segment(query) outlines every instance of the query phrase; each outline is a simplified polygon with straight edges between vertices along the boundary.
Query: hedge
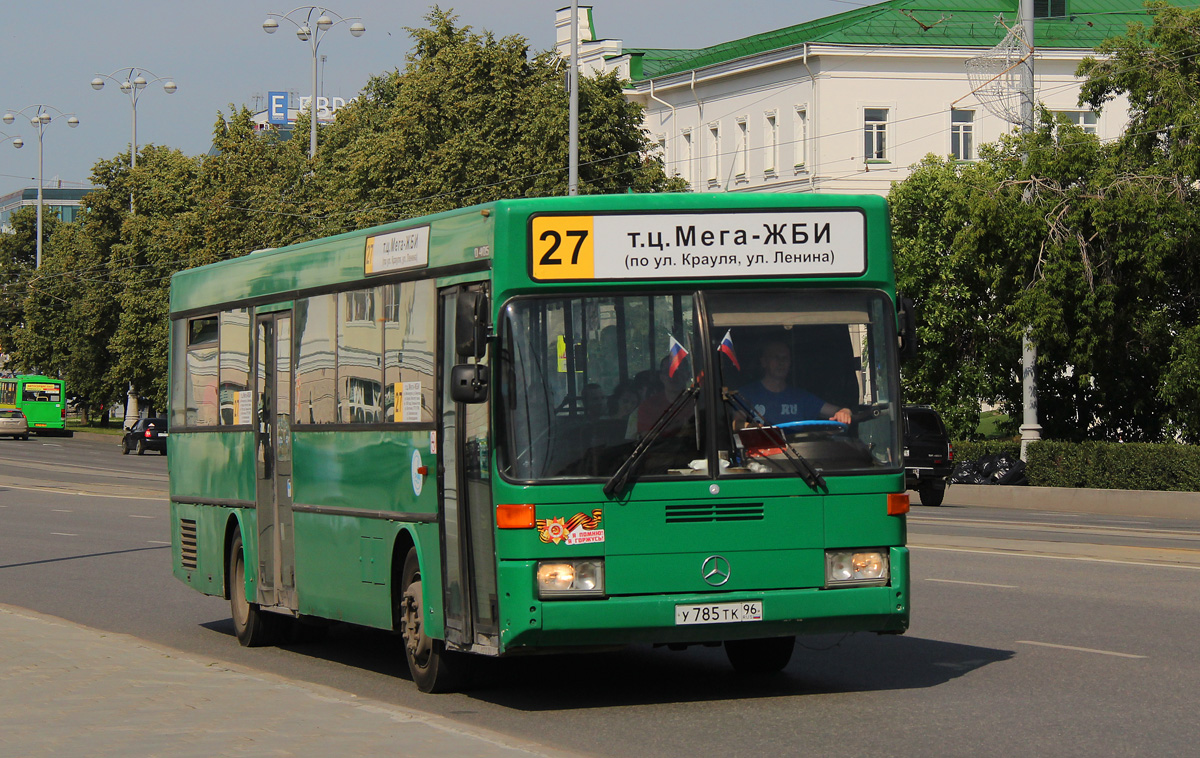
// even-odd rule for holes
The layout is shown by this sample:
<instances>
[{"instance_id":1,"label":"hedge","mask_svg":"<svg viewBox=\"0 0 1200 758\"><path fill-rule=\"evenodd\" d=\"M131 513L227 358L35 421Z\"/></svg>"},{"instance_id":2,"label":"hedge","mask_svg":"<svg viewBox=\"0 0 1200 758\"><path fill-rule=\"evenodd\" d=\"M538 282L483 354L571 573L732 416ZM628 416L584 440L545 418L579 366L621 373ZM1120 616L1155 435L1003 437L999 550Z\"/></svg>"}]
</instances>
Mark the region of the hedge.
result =
<instances>
[{"instance_id":1,"label":"hedge","mask_svg":"<svg viewBox=\"0 0 1200 758\"><path fill-rule=\"evenodd\" d=\"M1027 459L1027 474L1031 486L1133 490L1178 491L1192 492L1200 490L1200 446L1173 444L1038 441L1029 445ZM975 460L984 455L1006 452L1014 456L1020 455L1020 442L1003 440L978 442L954 442L955 461Z\"/></svg>"}]
</instances>

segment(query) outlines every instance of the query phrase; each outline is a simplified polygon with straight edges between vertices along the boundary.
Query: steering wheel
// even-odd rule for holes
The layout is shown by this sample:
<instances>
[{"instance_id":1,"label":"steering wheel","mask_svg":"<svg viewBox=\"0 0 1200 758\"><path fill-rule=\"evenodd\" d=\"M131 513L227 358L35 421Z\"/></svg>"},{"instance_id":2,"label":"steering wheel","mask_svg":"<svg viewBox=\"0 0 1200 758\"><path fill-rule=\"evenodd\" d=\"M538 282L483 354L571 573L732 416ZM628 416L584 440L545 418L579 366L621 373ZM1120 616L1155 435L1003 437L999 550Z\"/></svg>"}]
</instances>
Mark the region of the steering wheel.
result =
<instances>
[{"instance_id":1,"label":"steering wheel","mask_svg":"<svg viewBox=\"0 0 1200 758\"><path fill-rule=\"evenodd\" d=\"M829 419L815 419L778 423L777 427L787 433L821 434L832 435L844 432L849 428L848 424Z\"/></svg>"}]
</instances>

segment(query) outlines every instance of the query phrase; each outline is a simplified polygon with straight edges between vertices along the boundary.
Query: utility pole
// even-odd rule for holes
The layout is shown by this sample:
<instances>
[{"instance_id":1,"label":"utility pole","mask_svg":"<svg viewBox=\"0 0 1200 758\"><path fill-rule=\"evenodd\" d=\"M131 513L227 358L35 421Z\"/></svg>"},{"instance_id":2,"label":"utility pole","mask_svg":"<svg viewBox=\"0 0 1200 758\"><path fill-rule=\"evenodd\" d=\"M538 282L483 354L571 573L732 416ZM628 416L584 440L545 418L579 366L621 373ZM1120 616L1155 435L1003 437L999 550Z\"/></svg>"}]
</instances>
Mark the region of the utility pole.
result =
<instances>
[{"instance_id":1,"label":"utility pole","mask_svg":"<svg viewBox=\"0 0 1200 758\"><path fill-rule=\"evenodd\" d=\"M1042 428L1038 422L1036 372L1036 346L1031 337L1031 328L1027 328L1022 337L1022 380L1023 422L1021 426L1021 459L1026 461L1028 444L1040 440ZM1021 67L1021 133L1027 135L1033 131L1035 90L1034 79L1034 35L1033 0L1020 0L1019 15L1024 38L1029 48Z\"/></svg>"},{"instance_id":2,"label":"utility pole","mask_svg":"<svg viewBox=\"0 0 1200 758\"><path fill-rule=\"evenodd\" d=\"M578 122L579 118L578 89L579 80L578 73L579 62L578 57L579 30L578 7L578 0L572 0L571 13L571 33L569 87L569 173L568 196L578 195Z\"/></svg>"}]
</instances>

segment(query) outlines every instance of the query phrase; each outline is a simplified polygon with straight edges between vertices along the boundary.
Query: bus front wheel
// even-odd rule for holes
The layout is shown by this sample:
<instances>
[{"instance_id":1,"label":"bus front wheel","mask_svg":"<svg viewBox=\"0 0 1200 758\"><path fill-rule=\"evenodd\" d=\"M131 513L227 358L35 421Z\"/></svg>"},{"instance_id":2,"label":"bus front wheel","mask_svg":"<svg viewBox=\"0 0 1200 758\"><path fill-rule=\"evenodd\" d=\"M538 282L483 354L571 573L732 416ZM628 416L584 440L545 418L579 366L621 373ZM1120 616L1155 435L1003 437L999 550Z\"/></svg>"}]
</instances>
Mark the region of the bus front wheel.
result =
<instances>
[{"instance_id":1,"label":"bus front wheel","mask_svg":"<svg viewBox=\"0 0 1200 758\"><path fill-rule=\"evenodd\" d=\"M242 539L240 534L234 536L230 551L228 576L231 613L236 635L240 644L247 647L265 646L273 644L278 640L284 618L261 610L257 604L250 602L246 595L245 582L245 565Z\"/></svg>"},{"instance_id":2,"label":"bus front wheel","mask_svg":"<svg viewBox=\"0 0 1200 758\"><path fill-rule=\"evenodd\" d=\"M742 640L727 640L724 644L728 659L737 672L747 674L769 674L781 671L789 663L793 653L795 642L795 636L773 638Z\"/></svg>"},{"instance_id":3,"label":"bus front wheel","mask_svg":"<svg viewBox=\"0 0 1200 758\"><path fill-rule=\"evenodd\" d=\"M401 592L397 617L404 646L405 654L412 678L420 691L428 693L452 692L466 684L470 662L465 654L446 650L444 642L428 635L424 624L422 578L417 551L413 546L406 556L401 576Z\"/></svg>"}]
</instances>

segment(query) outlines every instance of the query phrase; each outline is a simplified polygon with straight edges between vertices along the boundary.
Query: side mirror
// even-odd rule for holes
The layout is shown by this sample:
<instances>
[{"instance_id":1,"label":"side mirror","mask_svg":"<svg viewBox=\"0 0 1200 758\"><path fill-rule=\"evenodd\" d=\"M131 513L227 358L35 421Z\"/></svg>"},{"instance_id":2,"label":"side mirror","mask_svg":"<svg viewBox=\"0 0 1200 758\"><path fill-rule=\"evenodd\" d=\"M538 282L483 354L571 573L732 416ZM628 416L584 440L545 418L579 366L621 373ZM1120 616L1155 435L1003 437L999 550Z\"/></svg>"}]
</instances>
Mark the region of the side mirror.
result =
<instances>
[{"instance_id":1,"label":"side mirror","mask_svg":"<svg viewBox=\"0 0 1200 758\"><path fill-rule=\"evenodd\" d=\"M898 310L899 344L900 359L907 360L915 358L917 353L916 318L914 301L908 297L897 295Z\"/></svg>"},{"instance_id":2,"label":"side mirror","mask_svg":"<svg viewBox=\"0 0 1200 758\"><path fill-rule=\"evenodd\" d=\"M483 402L487 399L490 380L489 366L478 364L460 364L453 367L451 371L450 382L450 390L451 398L457 403L475 404Z\"/></svg>"},{"instance_id":3,"label":"side mirror","mask_svg":"<svg viewBox=\"0 0 1200 758\"><path fill-rule=\"evenodd\" d=\"M480 292L460 292L457 301L456 324L456 352L459 357L470 357L481 358L486 350L486 337L489 318L488 296Z\"/></svg>"}]
</instances>

